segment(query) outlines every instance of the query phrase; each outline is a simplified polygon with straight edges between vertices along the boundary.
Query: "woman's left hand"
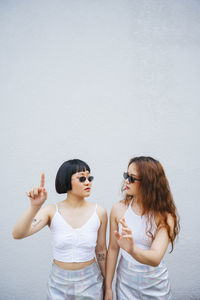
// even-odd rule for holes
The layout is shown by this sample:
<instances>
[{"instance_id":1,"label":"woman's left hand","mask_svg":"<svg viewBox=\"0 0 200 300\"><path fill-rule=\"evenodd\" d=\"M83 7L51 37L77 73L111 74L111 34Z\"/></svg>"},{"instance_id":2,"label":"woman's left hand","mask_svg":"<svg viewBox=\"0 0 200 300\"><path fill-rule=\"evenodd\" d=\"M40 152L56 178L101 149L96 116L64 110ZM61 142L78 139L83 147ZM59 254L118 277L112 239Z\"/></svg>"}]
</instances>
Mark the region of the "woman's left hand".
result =
<instances>
[{"instance_id":1,"label":"woman's left hand","mask_svg":"<svg viewBox=\"0 0 200 300\"><path fill-rule=\"evenodd\" d=\"M121 223L122 227L122 231L121 235L117 232L119 231L115 231L115 237L120 248L121 248L130 254L132 254L134 249L134 241L133 237L132 232L128 227L126 223L124 218L119 221Z\"/></svg>"}]
</instances>

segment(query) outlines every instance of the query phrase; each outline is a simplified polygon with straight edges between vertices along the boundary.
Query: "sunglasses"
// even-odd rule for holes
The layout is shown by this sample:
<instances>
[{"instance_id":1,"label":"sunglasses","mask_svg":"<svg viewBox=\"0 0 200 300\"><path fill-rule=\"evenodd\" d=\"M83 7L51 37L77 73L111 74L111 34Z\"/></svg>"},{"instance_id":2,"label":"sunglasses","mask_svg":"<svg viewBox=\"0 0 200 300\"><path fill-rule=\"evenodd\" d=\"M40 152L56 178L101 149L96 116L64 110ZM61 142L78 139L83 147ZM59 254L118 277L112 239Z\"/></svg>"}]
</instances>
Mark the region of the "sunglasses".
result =
<instances>
[{"instance_id":1,"label":"sunglasses","mask_svg":"<svg viewBox=\"0 0 200 300\"><path fill-rule=\"evenodd\" d=\"M95 178L93 176L85 177L86 176L82 176L78 178L80 182L84 182L88 179L89 182L93 182L91 181Z\"/></svg>"},{"instance_id":2,"label":"sunglasses","mask_svg":"<svg viewBox=\"0 0 200 300\"><path fill-rule=\"evenodd\" d=\"M140 179L137 179L129 175L128 172L124 172L123 175L124 179L127 180L128 178L129 183L134 183L136 181L140 181Z\"/></svg>"}]
</instances>

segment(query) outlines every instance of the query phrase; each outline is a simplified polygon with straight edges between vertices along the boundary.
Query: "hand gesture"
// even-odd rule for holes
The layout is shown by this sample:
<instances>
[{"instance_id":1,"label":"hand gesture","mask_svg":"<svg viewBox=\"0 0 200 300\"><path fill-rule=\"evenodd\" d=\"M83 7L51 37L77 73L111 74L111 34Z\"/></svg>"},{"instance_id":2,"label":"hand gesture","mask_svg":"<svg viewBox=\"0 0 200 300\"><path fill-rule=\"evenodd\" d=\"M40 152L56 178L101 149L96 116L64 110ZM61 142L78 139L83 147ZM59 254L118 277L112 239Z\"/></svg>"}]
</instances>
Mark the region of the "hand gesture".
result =
<instances>
[{"instance_id":1,"label":"hand gesture","mask_svg":"<svg viewBox=\"0 0 200 300\"><path fill-rule=\"evenodd\" d=\"M132 254L132 253L134 249L134 240L132 234L132 232L128 227L126 223L124 218L119 221L122 225L122 231L121 235L117 232L119 231L115 231L115 237L118 244L120 248L121 248L130 254Z\"/></svg>"},{"instance_id":2,"label":"hand gesture","mask_svg":"<svg viewBox=\"0 0 200 300\"><path fill-rule=\"evenodd\" d=\"M47 192L44 187L45 179L45 174L43 173L42 172L41 179L40 187L36 187L32 190L31 190L26 193L30 200L32 206L42 206L42 205L45 201L47 198Z\"/></svg>"}]
</instances>

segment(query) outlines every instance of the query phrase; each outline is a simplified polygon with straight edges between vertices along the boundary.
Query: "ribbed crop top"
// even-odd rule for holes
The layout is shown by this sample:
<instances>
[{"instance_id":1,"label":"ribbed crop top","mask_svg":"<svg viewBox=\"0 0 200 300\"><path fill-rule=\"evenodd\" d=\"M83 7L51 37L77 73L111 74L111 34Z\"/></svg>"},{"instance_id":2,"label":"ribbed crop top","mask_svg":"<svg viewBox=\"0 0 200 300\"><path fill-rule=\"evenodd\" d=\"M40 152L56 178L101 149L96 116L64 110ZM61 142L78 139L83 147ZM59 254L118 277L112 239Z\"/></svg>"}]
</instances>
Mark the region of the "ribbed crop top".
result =
<instances>
[{"instance_id":1,"label":"ribbed crop top","mask_svg":"<svg viewBox=\"0 0 200 300\"><path fill-rule=\"evenodd\" d=\"M96 212L97 204L93 214L84 225L79 228L72 228L62 216L59 212L56 204L56 211L52 219L50 227L52 239L53 256L56 260L64 262L85 262L90 260L95 257L95 250L98 230L100 226L100 221L98 216Z\"/></svg>"},{"instance_id":2,"label":"ribbed crop top","mask_svg":"<svg viewBox=\"0 0 200 300\"><path fill-rule=\"evenodd\" d=\"M126 221L127 226L131 229L134 240L134 244L139 247L143 249L148 249L151 247L152 241L151 237L146 234L146 221L147 219L145 215L143 216L137 215L132 209L131 207L132 201L129 206L124 215L125 223ZM131 262L136 265L141 265L141 263L134 259L131 255L121 248L120 249L121 255L127 260ZM154 236L154 234L157 228L156 224L153 217L152 222L152 227L151 232ZM119 231L120 235L122 231L122 225L119 223L118 227Z\"/></svg>"}]
</instances>

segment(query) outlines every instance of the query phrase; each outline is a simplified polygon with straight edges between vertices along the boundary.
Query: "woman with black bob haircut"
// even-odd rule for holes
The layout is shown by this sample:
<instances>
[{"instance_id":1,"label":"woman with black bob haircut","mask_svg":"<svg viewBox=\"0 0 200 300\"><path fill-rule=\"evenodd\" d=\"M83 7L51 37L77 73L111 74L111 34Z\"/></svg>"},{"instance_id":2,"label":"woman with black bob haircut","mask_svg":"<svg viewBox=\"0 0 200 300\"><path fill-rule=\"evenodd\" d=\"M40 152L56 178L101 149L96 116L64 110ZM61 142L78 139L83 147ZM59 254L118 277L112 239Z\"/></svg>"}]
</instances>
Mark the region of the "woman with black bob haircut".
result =
<instances>
[{"instance_id":1,"label":"woman with black bob haircut","mask_svg":"<svg viewBox=\"0 0 200 300\"><path fill-rule=\"evenodd\" d=\"M42 174L40 186L28 191L27 194L30 200L30 206L27 211L23 214L14 227L12 236L16 239L21 239L32 235L48 225L51 231L52 237L53 254L54 258L47 286L47 299L83 299L103 300L103 283L105 275L106 250L106 240L107 214L104 208L91 202L86 201L85 198L89 197L92 185L93 176L90 175L90 168L84 161L77 159L73 159L67 161L62 164L57 173L55 182L56 190L59 194L67 193L67 197L62 201L42 207L47 198L47 192L44 187L45 179L44 173Z\"/></svg>"},{"instance_id":2,"label":"woman with black bob haircut","mask_svg":"<svg viewBox=\"0 0 200 300\"><path fill-rule=\"evenodd\" d=\"M72 159L74 160L69 160L63 163L60 167L58 171L56 176L55 185L57 193L62 194L72 189L71 180L72 175L76 173L77 172L83 172L88 171L90 174L90 168L88 165L88 164L81 160L77 159Z\"/></svg>"}]
</instances>

